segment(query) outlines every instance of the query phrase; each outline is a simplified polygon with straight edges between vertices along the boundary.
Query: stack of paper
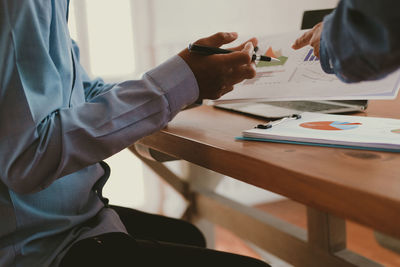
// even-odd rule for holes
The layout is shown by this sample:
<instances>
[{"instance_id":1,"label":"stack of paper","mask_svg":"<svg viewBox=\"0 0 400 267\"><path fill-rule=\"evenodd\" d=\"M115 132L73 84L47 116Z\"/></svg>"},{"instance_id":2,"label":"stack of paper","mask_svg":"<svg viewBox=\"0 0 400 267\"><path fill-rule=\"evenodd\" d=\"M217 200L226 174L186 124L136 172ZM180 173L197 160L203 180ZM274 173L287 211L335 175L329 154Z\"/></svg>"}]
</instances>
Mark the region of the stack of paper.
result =
<instances>
[{"instance_id":1,"label":"stack of paper","mask_svg":"<svg viewBox=\"0 0 400 267\"><path fill-rule=\"evenodd\" d=\"M301 144L340 147L383 151L400 152L400 120L396 119L356 116L334 115L307 112L301 114L301 119L288 119L274 125L268 129L262 129L256 128L243 131L242 136L237 139Z\"/></svg>"}]
</instances>

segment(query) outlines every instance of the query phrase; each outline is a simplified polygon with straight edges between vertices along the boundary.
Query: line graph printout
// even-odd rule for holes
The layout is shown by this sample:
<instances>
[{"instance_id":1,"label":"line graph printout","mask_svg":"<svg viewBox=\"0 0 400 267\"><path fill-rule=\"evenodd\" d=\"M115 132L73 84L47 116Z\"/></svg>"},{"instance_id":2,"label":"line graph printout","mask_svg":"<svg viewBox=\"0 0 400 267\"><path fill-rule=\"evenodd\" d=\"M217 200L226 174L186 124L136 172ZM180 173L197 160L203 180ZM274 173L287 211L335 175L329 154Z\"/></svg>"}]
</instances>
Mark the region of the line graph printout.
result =
<instances>
[{"instance_id":1,"label":"line graph printout","mask_svg":"<svg viewBox=\"0 0 400 267\"><path fill-rule=\"evenodd\" d=\"M400 70L393 73L381 80L375 81L347 84L341 81L334 75L325 73L321 68L319 59L315 56L313 50L309 45L299 50L294 50L290 47L296 39L303 34L304 30L295 32L287 33L263 38L259 38L258 45L259 49L258 53L280 59L280 62L256 62L257 76L253 79L247 80L235 86L234 90L215 101L216 104L226 102L249 102L301 100L333 100L376 99L392 99L396 97L400 86Z\"/></svg>"}]
</instances>

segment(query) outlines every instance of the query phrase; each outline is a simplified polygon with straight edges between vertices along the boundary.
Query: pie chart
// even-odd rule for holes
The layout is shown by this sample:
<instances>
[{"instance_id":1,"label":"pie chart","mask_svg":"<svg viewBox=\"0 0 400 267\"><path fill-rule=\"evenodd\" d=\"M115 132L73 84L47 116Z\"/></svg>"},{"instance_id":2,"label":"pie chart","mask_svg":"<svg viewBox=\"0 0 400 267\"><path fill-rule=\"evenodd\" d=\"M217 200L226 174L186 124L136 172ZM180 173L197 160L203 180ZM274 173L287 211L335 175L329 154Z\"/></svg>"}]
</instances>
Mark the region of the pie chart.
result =
<instances>
[{"instance_id":1,"label":"pie chart","mask_svg":"<svg viewBox=\"0 0 400 267\"><path fill-rule=\"evenodd\" d=\"M311 129L318 130L337 131L354 129L363 124L359 123L349 122L333 121L319 121L315 122L308 122L300 124L301 127Z\"/></svg>"}]
</instances>

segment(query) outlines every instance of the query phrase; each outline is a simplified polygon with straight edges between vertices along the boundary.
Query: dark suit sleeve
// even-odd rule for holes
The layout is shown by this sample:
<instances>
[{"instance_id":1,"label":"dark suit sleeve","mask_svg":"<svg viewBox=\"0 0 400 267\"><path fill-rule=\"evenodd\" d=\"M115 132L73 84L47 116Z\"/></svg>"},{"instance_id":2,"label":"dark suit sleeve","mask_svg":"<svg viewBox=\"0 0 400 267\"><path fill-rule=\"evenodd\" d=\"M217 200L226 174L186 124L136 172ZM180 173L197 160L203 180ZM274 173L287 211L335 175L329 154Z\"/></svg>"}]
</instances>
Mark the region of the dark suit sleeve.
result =
<instances>
[{"instance_id":1,"label":"dark suit sleeve","mask_svg":"<svg viewBox=\"0 0 400 267\"><path fill-rule=\"evenodd\" d=\"M359 0L342 0L333 13L325 17L323 30L320 47L321 53L321 64L326 73L334 73L342 80L346 82L357 82L367 80L374 80L382 78L399 68L400 64L400 2L395 0L371 0L367 1Z\"/></svg>"}]
</instances>

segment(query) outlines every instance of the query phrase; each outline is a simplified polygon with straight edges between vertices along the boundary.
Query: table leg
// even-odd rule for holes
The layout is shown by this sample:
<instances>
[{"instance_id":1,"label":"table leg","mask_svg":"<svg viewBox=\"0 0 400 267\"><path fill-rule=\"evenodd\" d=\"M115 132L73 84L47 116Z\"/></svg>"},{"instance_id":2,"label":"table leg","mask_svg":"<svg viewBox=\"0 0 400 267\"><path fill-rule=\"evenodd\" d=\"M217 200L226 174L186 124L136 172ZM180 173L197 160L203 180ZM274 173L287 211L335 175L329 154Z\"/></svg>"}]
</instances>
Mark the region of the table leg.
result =
<instances>
[{"instance_id":1,"label":"table leg","mask_svg":"<svg viewBox=\"0 0 400 267\"><path fill-rule=\"evenodd\" d=\"M325 212L322 212L310 207L307 207L308 242L310 245L318 247L330 253L334 253L346 248L346 227L345 220L332 215Z\"/></svg>"},{"instance_id":2,"label":"table leg","mask_svg":"<svg viewBox=\"0 0 400 267\"><path fill-rule=\"evenodd\" d=\"M331 267L343 266L348 267L360 266L367 267L376 267L381 265L351 251L346 248L346 229L344 220L329 214L310 207L307 208L308 226L308 232L271 215L241 204L219 195L213 190L218 183L221 175L214 173L192 164L188 164L185 177L179 177L161 163L150 160L135 153L141 158L143 162L168 183L188 201L190 207L185 214L186 218L194 222L200 220L208 221L205 228L208 233L213 237L213 233L208 231L211 224L217 224L231 231L240 237L275 255L287 262L296 266L318 267L322 266Z\"/></svg>"},{"instance_id":3,"label":"table leg","mask_svg":"<svg viewBox=\"0 0 400 267\"><path fill-rule=\"evenodd\" d=\"M325 212L320 211L311 207L307 207L307 228L308 244L311 246L326 252L334 256L343 260L348 264L355 266L372 267L381 266L381 265L366 258L351 251L346 249L346 224L345 220Z\"/></svg>"}]
</instances>

